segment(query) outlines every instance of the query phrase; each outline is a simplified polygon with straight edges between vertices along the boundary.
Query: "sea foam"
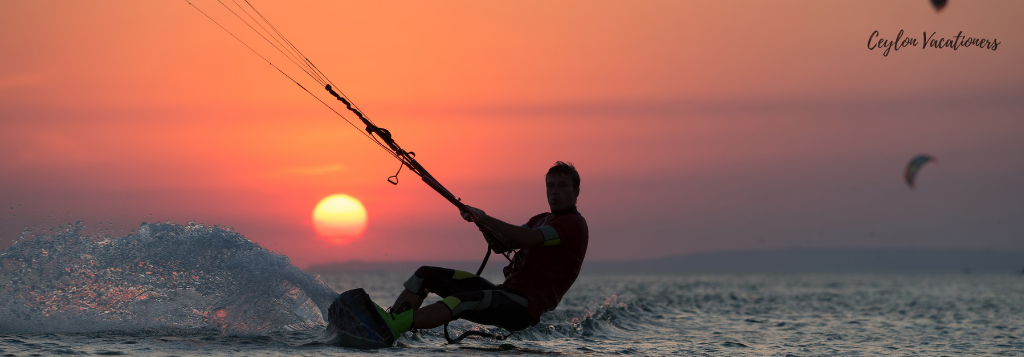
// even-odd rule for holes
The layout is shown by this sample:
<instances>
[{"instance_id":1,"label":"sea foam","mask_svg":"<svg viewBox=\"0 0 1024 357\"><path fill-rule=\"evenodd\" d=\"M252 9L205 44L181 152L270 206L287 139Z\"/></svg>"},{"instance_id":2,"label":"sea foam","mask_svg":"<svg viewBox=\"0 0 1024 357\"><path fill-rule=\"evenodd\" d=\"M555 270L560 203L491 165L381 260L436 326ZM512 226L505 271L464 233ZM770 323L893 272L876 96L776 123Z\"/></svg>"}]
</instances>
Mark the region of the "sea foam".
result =
<instances>
[{"instance_id":1,"label":"sea foam","mask_svg":"<svg viewBox=\"0 0 1024 357\"><path fill-rule=\"evenodd\" d=\"M0 253L0 332L82 332L106 330L175 329L215 329L230 335L262 335L273 331L318 328L325 326L325 313L330 302L337 294L318 279L291 265L287 257L269 251L230 229L200 224L143 223L136 233L113 239L83 234L83 226L80 222L63 226L43 234L24 233L14 245Z\"/></svg>"}]
</instances>

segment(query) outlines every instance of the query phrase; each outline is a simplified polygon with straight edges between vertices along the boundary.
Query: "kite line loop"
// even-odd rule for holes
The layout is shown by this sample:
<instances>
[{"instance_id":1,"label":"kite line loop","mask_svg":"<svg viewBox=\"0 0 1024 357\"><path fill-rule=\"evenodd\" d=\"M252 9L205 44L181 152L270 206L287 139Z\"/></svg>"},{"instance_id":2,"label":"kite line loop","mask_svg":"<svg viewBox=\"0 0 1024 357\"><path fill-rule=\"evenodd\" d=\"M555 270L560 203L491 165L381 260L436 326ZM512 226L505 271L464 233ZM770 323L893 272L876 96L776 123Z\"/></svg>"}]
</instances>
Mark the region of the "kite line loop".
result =
<instances>
[{"instance_id":1,"label":"kite line loop","mask_svg":"<svg viewBox=\"0 0 1024 357\"><path fill-rule=\"evenodd\" d=\"M400 164L399 168L395 174L395 175L388 177L388 182L392 183L393 185L397 185L398 183L398 176L404 166L404 164ZM414 157L415 157L415 153L411 152L409 153Z\"/></svg>"}]
</instances>

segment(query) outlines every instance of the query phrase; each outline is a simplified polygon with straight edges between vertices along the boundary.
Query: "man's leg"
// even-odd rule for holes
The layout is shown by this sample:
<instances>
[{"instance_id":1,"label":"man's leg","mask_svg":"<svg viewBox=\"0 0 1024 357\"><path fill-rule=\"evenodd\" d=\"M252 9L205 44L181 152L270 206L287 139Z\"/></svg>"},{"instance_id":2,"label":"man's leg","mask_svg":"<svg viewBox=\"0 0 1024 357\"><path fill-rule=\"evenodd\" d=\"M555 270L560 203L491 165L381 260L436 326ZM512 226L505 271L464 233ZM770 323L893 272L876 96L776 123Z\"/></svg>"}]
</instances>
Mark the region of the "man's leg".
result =
<instances>
[{"instance_id":1,"label":"man's leg","mask_svg":"<svg viewBox=\"0 0 1024 357\"><path fill-rule=\"evenodd\" d=\"M479 324L499 326L510 331L516 331L529 327L536 323L531 316L528 307L528 299L519 293L508 289L499 288L497 289L454 294L441 301L451 312L451 319L465 319Z\"/></svg>"},{"instance_id":2,"label":"man's leg","mask_svg":"<svg viewBox=\"0 0 1024 357\"><path fill-rule=\"evenodd\" d=\"M414 314L412 327L418 329L427 329L437 327L453 320L451 310L444 304L440 302L415 310Z\"/></svg>"},{"instance_id":3,"label":"man's leg","mask_svg":"<svg viewBox=\"0 0 1024 357\"><path fill-rule=\"evenodd\" d=\"M390 311L386 311L378 305L374 305L396 339L411 327L418 328L433 328L452 320L454 305L447 298L453 294L463 292L494 289L494 285L485 279L467 272L442 268L425 266L418 269L412 277L404 284L406 289L399 296ZM442 303L420 308L427 294L432 292L447 299ZM402 308L407 302L409 309Z\"/></svg>"},{"instance_id":4,"label":"man's leg","mask_svg":"<svg viewBox=\"0 0 1024 357\"><path fill-rule=\"evenodd\" d=\"M411 309L419 309L428 293L435 293L443 298L455 293L493 289L494 285L485 279L467 272L444 268L424 266L419 268L408 281L404 284L405 290L401 293L392 306L390 311L395 312L401 310L404 303L408 302Z\"/></svg>"},{"instance_id":5,"label":"man's leg","mask_svg":"<svg viewBox=\"0 0 1024 357\"><path fill-rule=\"evenodd\" d=\"M405 289L399 296L389 311L396 312L401 308L403 304L408 303L410 308L414 310L419 309L423 302L424 298L417 295L413 292L407 289Z\"/></svg>"},{"instance_id":6,"label":"man's leg","mask_svg":"<svg viewBox=\"0 0 1024 357\"><path fill-rule=\"evenodd\" d=\"M526 328L536 323L529 315L527 298L515 292L505 289L492 289L479 291L461 292L449 295L439 302L414 310L407 310L396 314L388 314L381 310L382 315L386 314L392 316L392 321L401 320L404 327L393 331L401 331L394 334L396 338L409 327L420 329L427 329L440 326L457 318L464 318L477 323L500 326L510 331L514 331Z\"/></svg>"}]
</instances>

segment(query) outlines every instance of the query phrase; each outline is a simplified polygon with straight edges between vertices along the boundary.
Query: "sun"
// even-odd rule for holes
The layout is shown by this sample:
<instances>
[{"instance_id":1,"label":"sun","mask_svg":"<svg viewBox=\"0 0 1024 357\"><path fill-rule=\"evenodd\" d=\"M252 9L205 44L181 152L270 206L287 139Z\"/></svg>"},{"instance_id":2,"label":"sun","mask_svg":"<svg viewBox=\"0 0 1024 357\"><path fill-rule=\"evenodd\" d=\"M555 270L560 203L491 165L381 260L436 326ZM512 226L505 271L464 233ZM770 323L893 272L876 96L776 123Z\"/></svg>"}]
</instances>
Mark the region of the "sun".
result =
<instances>
[{"instance_id":1,"label":"sun","mask_svg":"<svg viewBox=\"0 0 1024 357\"><path fill-rule=\"evenodd\" d=\"M365 230L367 223L367 211L360 201L351 196L343 194L335 194L322 199L316 206L313 212L313 223L316 231L320 237L334 244L346 244L359 238Z\"/></svg>"}]
</instances>

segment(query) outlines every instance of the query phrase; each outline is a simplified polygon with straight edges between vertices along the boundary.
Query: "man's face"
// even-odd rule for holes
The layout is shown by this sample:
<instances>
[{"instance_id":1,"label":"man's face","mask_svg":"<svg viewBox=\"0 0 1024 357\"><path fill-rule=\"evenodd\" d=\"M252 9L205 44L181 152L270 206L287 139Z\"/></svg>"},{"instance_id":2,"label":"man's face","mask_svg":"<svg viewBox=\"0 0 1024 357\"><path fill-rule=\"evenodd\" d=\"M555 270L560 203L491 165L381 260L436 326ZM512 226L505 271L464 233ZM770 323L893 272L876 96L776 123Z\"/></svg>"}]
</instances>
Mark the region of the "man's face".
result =
<instances>
[{"instance_id":1,"label":"man's face","mask_svg":"<svg viewBox=\"0 0 1024 357\"><path fill-rule=\"evenodd\" d=\"M575 206L579 192L578 188L574 188L572 180L567 175L557 174L546 176L547 197L550 208L552 212L568 209Z\"/></svg>"}]
</instances>

